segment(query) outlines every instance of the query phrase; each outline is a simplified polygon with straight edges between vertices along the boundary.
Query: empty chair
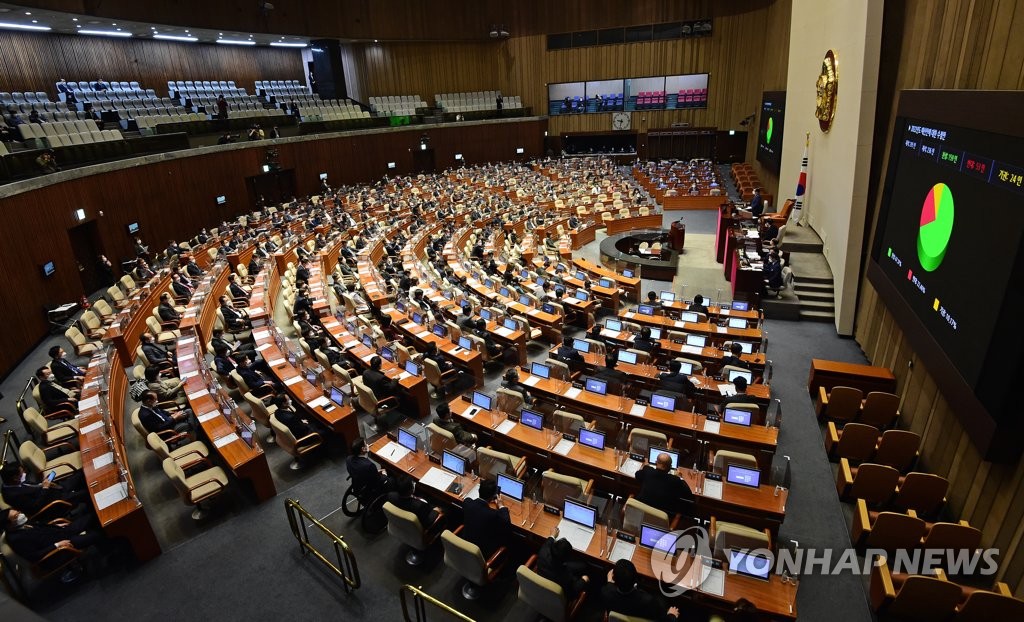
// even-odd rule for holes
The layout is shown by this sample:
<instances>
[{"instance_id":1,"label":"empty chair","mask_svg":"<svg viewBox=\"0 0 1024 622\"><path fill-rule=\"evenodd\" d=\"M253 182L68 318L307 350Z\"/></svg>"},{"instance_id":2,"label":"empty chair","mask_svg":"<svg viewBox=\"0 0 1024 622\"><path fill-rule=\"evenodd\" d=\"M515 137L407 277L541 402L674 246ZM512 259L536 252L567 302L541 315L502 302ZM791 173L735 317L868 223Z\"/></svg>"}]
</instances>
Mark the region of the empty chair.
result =
<instances>
[{"instance_id":1,"label":"empty chair","mask_svg":"<svg viewBox=\"0 0 1024 622\"><path fill-rule=\"evenodd\" d=\"M851 540L856 547L867 549L879 549L890 552L900 549L912 549L918 547L926 530L925 522L915 516L890 511L878 512L869 511L864 500L858 499L851 531Z\"/></svg>"},{"instance_id":2,"label":"empty chair","mask_svg":"<svg viewBox=\"0 0 1024 622\"><path fill-rule=\"evenodd\" d=\"M817 408L817 414L819 418L825 417L841 424L852 420L859 414L863 395L862 391L851 387L837 386L827 393L824 387L819 387L819 392Z\"/></svg>"},{"instance_id":3,"label":"empty chair","mask_svg":"<svg viewBox=\"0 0 1024 622\"><path fill-rule=\"evenodd\" d=\"M866 461L874 455L879 435L879 430L872 426L859 423L849 423L839 430L831 420L828 424L828 432L826 438L826 449L831 460L844 458L855 464Z\"/></svg>"},{"instance_id":4,"label":"empty chair","mask_svg":"<svg viewBox=\"0 0 1024 622\"><path fill-rule=\"evenodd\" d=\"M938 513L946 503L946 496L949 486L949 481L945 478L931 473L913 472L906 475L900 484L895 497L892 502L893 508L900 511L913 510L923 517L933 516Z\"/></svg>"},{"instance_id":5,"label":"empty chair","mask_svg":"<svg viewBox=\"0 0 1024 622\"><path fill-rule=\"evenodd\" d=\"M389 502L384 502L383 509L388 519L388 533L410 549L405 556L406 563L414 566L423 563L423 554L436 541L440 534L436 528L443 521L444 515L439 513L433 525L424 527L414 513L403 510Z\"/></svg>"},{"instance_id":6,"label":"empty chair","mask_svg":"<svg viewBox=\"0 0 1024 622\"><path fill-rule=\"evenodd\" d=\"M463 539L457 535L461 530L461 526L454 532L446 529L441 534L445 565L454 570L465 580L461 592L464 597L469 600L475 600L480 596L481 592L480 588L492 583L503 568L507 560L506 550L504 546L498 548L488 559L484 558L480 548L475 544Z\"/></svg>"},{"instance_id":7,"label":"empty chair","mask_svg":"<svg viewBox=\"0 0 1024 622\"><path fill-rule=\"evenodd\" d=\"M578 435L579 430L588 426L584 418L580 415L560 410L556 410L553 414L553 428L561 432Z\"/></svg>"},{"instance_id":8,"label":"empty chair","mask_svg":"<svg viewBox=\"0 0 1024 622\"><path fill-rule=\"evenodd\" d=\"M629 452L642 455L647 457L649 447L668 447L668 441L667 437L664 433L638 428L634 428L629 431L627 441Z\"/></svg>"},{"instance_id":9,"label":"empty chair","mask_svg":"<svg viewBox=\"0 0 1024 622\"><path fill-rule=\"evenodd\" d=\"M957 584L947 581L943 578L919 575L892 575L884 557L877 557L872 567L869 593L872 609L878 613L880 618L924 622L949 619L961 597L961 589Z\"/></svg>"},{"instance_id":10,"label":"empty chair","mask_svg":"<svg viewBox=\"0 0 1024 622\"><path fill-rule=\"evenodd\" d=\"M498 474L504 474L519 478L523 477L526 471L526 457L517 456L488 447L482 447L477 450L479 465L479 476L484 479L495 479Z\"/></svg>"},{"instance_id":11,"label":"empty chair","mask_svg":"<svg viewBox=\"0 0 1024 622\"><path fill-rule=\"evenodd\" d=\"M887 429L893 425L898 416L899 396L889 393L876 391L868 393L862 406L859 421L865 424L871 425L883 430Z\"/></svg>"},{"instance_id":12,"label":"empty chair","mask_svg":"<svg viewBox=\"0 0 1024 622\"><path fill-rule=\"evenodd\" d=\"M200 463L208 457L209 451L205 444L201 441L194 441L172 449L157 433L151 433L146 436L146 445L163 460L172 459L184 469L189 468Z\"/></svg>"},{"instance_id":13,"label":"empty chair","mask_svg":"<svg viewBox=\"0 0 1024 622\"><path fill-rule=\"evenodd\" d=\"M892 466L902 473L907 472L916 462L920 454L918 449L922 438L916 433L903 430L887 430L882 435L874 455L873 462Z\"/></svg>"},{"instance_id":14,"label":"empty chair","mask_svg":"<svg viewBox=\"0 0 1024 622\"><path fill-rule=\"evenodd\" d=\"M672 517L666 512L636 499L630 494L623 507L622 514L622 530L628 533L639 534L641 524L645 523L668 530L675 528L676 517Z\"/></svg>"},{"instance_id":15,"label":"empty chair","mask_svg":"<svg viewBox=\"0 0 1024 622\"><path fill-rule=\"evenodd\" d=\"M845 458L840 461L840 467L837 476L837 490L842 500L862 499L872 506L877 507L888 503L895 493L899 478L899 472L890 466L871 463L862 464L853 468Z\"/></svg>"},{"instance_id":16,"label":"empty chair","mask_svg":"<svg viewBox=\"0 0 1024 622\"><path fill-rule=\"evenodd\" d=\"M1019 620L1024 619L1024 601L1015 598L1005 583L997 582L996 591L974 590L969 593L966 599L958 608L954 618L955 622L991 622L997 620Z\"/></svg>"},{"instance_id":17,"label":"empty chair","mask_svg":"<svg viewBox=\"0 0 1024 622\"><path fill-rule=\"evenodd\" d=\"M524 564L517 569L518 589L518 599L527 605L534 611L545 619L554 622L566 622L574 619L586 598L586 591L581 592L577 598L570 600L561 586L557 583L541 576L533 570L537 558L535 554Z\"/></svg>"},{"instance_id":18,"label":"empty chair","mask_svg":"<svg viewBox=\"0 0 1024 622\"><path fill-rule=\"evenodd\" d=\"M59 455L55 455L52 459L47 456L47 450L54 451L58 447L43 449L30 440L26 440L19 447L19 456L24 467L42 481L53 472L55 480L60 480L79 472L82 468L82 456L79 450Z\"/></svg>"},{"instance_id":19,"label":"empty chair","mask_svg":"<svg viewBox=\"0 0 1024 622\"><path fill-rule=\"evenodd\" d=\"M65 443L78 435L79 422L76 418L53 425L34 408L27 407L22 411L22 416L30 431L47 449L57 445L64 445L71 447Z\"/></svg>"},{"instance_id":20,"label":"empty chair","mask_svg":"<svg viewBox=\"0 0 1024 622\"><path fill-rule=\"evenodd\" d=\"M99 343L90 342L80 330L76 326L71 326L64 332L65 336L71 344L75 352L76 356L88 356L99 349Z\"/></svg>"},{"instance_id":21,"label":"empty chair","mask_svg":"<svg viewBox=\"0 0 1024 622\"><path fill-rule=\"evenodd\" d=\"M749 454L724 450L720 450L714 453L712 461L712 471L717 474L724 475L729 464L738 465L754 469L760 468L754 456Z\"/></svg>"},{"instance_id":22,"label":"empty chair","mask_svg":"<svg viewBox=\"0 0 1024 622\"><path fill-rule=\"evenodd\" d=\"M973 552L981 547L981 533L979 529L973 527L966 521L961 520L957 523L940 522L932 524L928 529L920 548L927 550L958 551L968 551Z\"/></svg>"},{"instance_id":23,"label":"empty chair","mask_svg":"<svg viewBox=\"0 0 1024 622\"><path fill-rule=\"evenodd\" d=\"M227 474L220 467L212 466L197 472L187 475L175 459L169 457L163 461L163 470L174 485L185 504L195 506L191 515L194 520L200 520L206 516L206 510L202 504L225 491L228 484Z\"/></svg>"},{"instance_id":24,"label":"empty chair","mask_svg":"<svg viewBox=\"0 0 1024 622\"><path fill-rule=\"evenodd\" d=\"M748 526L730 522L718 521L713 515L710 520L709 536L711 540L713 555L715 559L727 561L728 549L746 550L759 549L771 550L771 536L768 529L759 530Z\"/></svg>"},{"instance_id":25,"label":"empty chair","mask_svg":"<svg viewBox=\"0 0 1024 622\"><path fill-rule=\"evenodd\" d=\"M565 498L583 498L589 496L593 484L593 480L585 480L573 476L563 475L549 469L543 472L541 485L542 489L543 502L554 507L561 507Z\"/></svg>"}]
</instances>

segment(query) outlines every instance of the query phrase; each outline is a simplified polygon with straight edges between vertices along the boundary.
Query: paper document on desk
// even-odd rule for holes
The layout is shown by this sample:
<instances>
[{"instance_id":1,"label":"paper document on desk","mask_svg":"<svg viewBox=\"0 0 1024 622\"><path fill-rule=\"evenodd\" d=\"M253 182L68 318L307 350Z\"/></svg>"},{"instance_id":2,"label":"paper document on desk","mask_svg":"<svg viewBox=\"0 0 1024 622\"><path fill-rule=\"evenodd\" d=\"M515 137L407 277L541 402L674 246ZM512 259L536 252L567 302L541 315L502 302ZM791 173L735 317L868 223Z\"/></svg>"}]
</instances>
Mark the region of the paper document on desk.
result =
<instances>
[{"instance_id":1,"label":"paper document on desk","mask_svg":"<svg viewBox=\"0 0 1024 622\"><path fill-rule=\"evenodd\" d=\"M570 399L575 399L581 394L582 390L576 387L572 387L566 391L565 396Z\"/></svg>"},{"instance_id":2,"label":"paper document on desk","mask_svg":"<svg viewBox=\"0 0 1024 622\"><path fill-rule=\"evenodd\" d=\"M731 397L736 395L735 384L729 383L716 385L721 395L727 397Z\"/></svg>"},{"instance_id":3,"label":"paper document on desk","mask_svg":"<svg viewBox=\"0 0 1024 622\"><path fill-rule=\"evenodd\" d=\"M686 322L680 321L674 321L673 326L679 328L683 328L686 326Z\"/></svg>"},{"instance_id":4,"label":"paper document on desk","mask_svg":"<svg viewBox=\"0 0 1024 622\"><path fill-rule=\"evenodd\" d=\"M559 538L564 538L569 541L574 550L584 551L588 548L595 534L594 530L588 529L567 520L563 518L558 525Z\"/></svg>"},{"instance_id":5,"label":"paper document on desk","mask_svg":"<svg viewBox=\"0 0 1024 622\"><path fill-rule=\"evenodd\" d=\"M323 396L317 398L306 403L310 408L324 407L330 404L330 400Z\"/></svg>"},{"instance_id":6,"label":"paper document on desk","mask_svg":"<svg viewBox=\"0 0 1024 622\"><path fill-rule=\"evenodd\" d=\"M353 341L349 341L342 343L342 347L347 350L356 347L360 345L358 341L352 340Z\"/></svg>"},{"instance_id":7,"label":"paper document on desk","mask_svg":"<svg viewBox=\"0 0 1024 622\"><path fill-rule=\"evenodd\" d=\"M188 394L187 396L189 400L195 400L202 397L206 396L211 394L207 388L204 388L199 391L192 393Z\"/></svg>"},{"instance_id":8,"label":"paper document on desk","mask_svg":"<svg viewBox=\"0 0 1024 622\"><path fill-rule=\"evenodd\" d=\"M703 431L708 433L715 434L720 433L721 423L717 421L706 420L704 424Z\"/></svg>"},{"instance_id":9,"label":"paper document on desk","mask_svg":"<svg viewBox=\"0 0 1024 622\"><path fill-rule=\"evenodd\" d=\"M98 395L82 400L80 400L78 406L80 411L89 409L95 407L99 405L99 399Z\"/></svg>"},{"instance_id":10,"label":"paper document on desk","mask_svg":"<svg viewBox=\"0 0 1024 622\"><path fill-rule=\"evenodd\" d=\"M407 448L393 441L386 444L380 451L378 454L395 463L399 462L407 456L412 451Z\"/></svg>"},{"instance_id":11,"label":"paper document on desk","mask_svg":"<svg viewBox=\"0 0 1024 622\"><path fill-rule=\"evenodd\" d=\"M689 345L682 345L682 352L688 354L695 355L699 356L703 354L703 348L701 347Z\"/></svg>"},{"instance_id":12,"label":"paper document on desk","mask_svg":"<svg viewBox=\"0 0 1024 622\"><path fill-rule=\"evenodd\" d=\"M285 359L283 358L277 358L266 362L268 366L273 367L277 367L277 366L285 363Z\"/></svg>"},{"instance_id":13,"label":"paper document on desk","mask_svg":"<svg viewBox=\"0 0 1024 622\"><path fill-rule=\"evenodd\" d=\"M300 382L304 380L304 377L300 375L301 376L295 376L284 381L285 386L291 386Z\"/></svg>"},{"instance_id":14,"label":"paper document on desk","mask_svg":"<svg viewBox=\"0 0 1024 622\"><path fill-rule=\"evenodd\" d=\"M402 330L411 331L409 332L416 330L418 327L418 325L411 321L401 325Z\"/></svg>"},{"instance_id":15,"label":"paper document on desk","mask_svg":"<svg viewBox=\"0 0 1024 622\"><path fill-rule=\"evenodd\" d=\"M127 498L127 484L124 482L119 482L111 486L96 493L95 500L97 509L101 511Z\"/></svg>"},{"instance_id":16,"label":"paper document on desk","mask_svg":"<svg viewBox=\"0 0 1024 622\"><path fill-rule=\"evenodd\" d=\"M223 447L239 439L238 435L235 433L231 433L227 435L222 437L215 440L214 443L217 448Z\"/></svg>"},{"instance_id":17,"label":"paper document on desk","mask_svg":"<svg viewBox=\"0 0 1024 622\"><path fill-rule=\"evenodd\" d=\"M728 333L728 327L727 327L720 326L716 327L716 332L719 333Z\"/></svg>"},{"instance_id":18,"label":"paper document on desk","mask_svg":"<svg viewBox=\"0 0 1024 622\"><path fill-rule=\"evenodd\" d=\"M104 426L104 421L100 420L81 428L80 430L79 430L81 434L88 434L95 431L102 429Z\"/></svg>"},{"instance_id":19,"label":"paper document on desk","mask_svg":"<svg viewBox=\"0 0 1024 622\"><path fill-rule=\"evenodd\" d=\"M398 376L398 380L401 381L406 379L407 378L412 377L410 376L412 375L405 371L402 371Z\"/></svg>"},{"instance_id":20,"label":"paper document on desk","mask_svg":"<svg viewBox=\"0 0 1024 622\"><path fill-rule=\"evenodd\" d=\"M475 499L479 499L479 483L472 485L469 491L464 494L463 498L464 500Z\"/></svg>"},{"instance_id":21,"label":"paper document on desk","mask_svg":"<svg viewBox=\"0 0 1024 622\"><path fill-rule=\"evenodd\" d=\"M496 431L501 434L508 434L515 426L517 422L507 419L504 421L495 428Z\"/></svg>"},{"instance_id":22,"label":"paper document on desk","mask_svg":"<svg viewBox=\"0 0 1024 622\"><path fill-rule=\"evenodd\" d=\"M567 455L572 448L575 444L573 441L566 439L562 439L554 446L553 451L558 454L563 456Z\"/></svg>"},{"instance_id":23,"label":"paper document on desk","mask_svg":"<svg viewBox=\"0 0 1024 622\"><path fill-rule=\"evenodd\" d=\"M703 484L702 496L712 499L721 500L723 491L723 484L721 481L706 479Z\"/></svg>"},{"instance_id":24,"label":"paper document on desk","mask_svg":"<svg viewBox=\"0 0 1024 622\"><path fill-rule=\"evenodd\" d=\"M618 469L619 472L625 475L632 477L639 471L642 466L641 462L628 457Z\"/></svg>"},{"instance_id":25,"label":"paper document on desk","mask_svg":"<svg viewBox=\"0 0 1024 622\"><path fill-rule=\"evenodd\" d=\"M264 309L261 307L256 307L248 309L248 314L251 316L256 314L260 314L264 312Z\"/></svg>"},{"instance_id":26,"label":"paper document on desk","mask_svg":"<svg viewBox=\"0 0 1024 622\"><path fill-rule=\"evenodd\" d=\"M641 404L634 404L630 410L630 415L642 417L646 415L647 407Z\"/></svg>"},{"instance_id":27,"label":"paper document on desk","mask_svg":"<svg viewBox=\"0 0 1024 622\"><path fill-rule=\"evenodd\" d=\"M617 538L616 538L612 548L608 559L613 564L621 559L631 560L636 548L635 544L626 542Z\"/></svg>"},{"instance_id":28,"label":"paper document on desk","mask_svg":"<svg viewBox=\"0 0 1024 622\"><path fill-rule=\"evenodd\" d=\"M256 351L261 352L265 350L270 348L273 344L272 342L268 342L254 348Z\"/></svg>"},{"instance_id":29,"label":"paper document on desk","mask_svg":"<svg viewBox=\"0 0 1024 622\"><path fill-rule=\"evenodd\" d=\"M195 370L181 375L180 378L182 380L187 380L190 378L197 376L199 374L198 370Z\"/></svg>"},{"instance_id":30,"label":"paper document on desk","mask_svg":"<svg viewBox=\"0 0 1024 622\"><path fill-rule=\"evenodd\" d=\"M108 452L92 460L92 464L94 469L99 469L110 464L112 464L114 460L114 456L113 452Z\"/></svg>"},{"instance_id":31,"label":"paper document on desk","mask_svg":"<svg viewBox=\"0 0 1024 622\"><path fill-rule=\"evenodd\" d=\"M436 467L431 467L419 481L419 483L439 490L444 491L455 481L456 475L442 470Z\"/></svg>"},{"instance_id":32,"label":"paper document on desk","mask_svg":"<svg viewBox=\"0 0 1024 622\"><path fill-rule=\"evenodd\" d=\"M614 338L618 336L619 333L616 331L612 331L607 329L603 329L599 332L602 336Z\"/></svg>"},{"instance_id":33,"label":"paper document on desk","mask_svg":"<svg viewBox=\"0 0 1024 622\"><path fill-rule=\"evenodd\" d=\"M721 597L724 595L725 589L726 573L724 569L715 569L708 566L701 566L701 573L702 581L698 587L699 591Z\"/></svg>"},{"instance_id":34,"label":"paper document on desk","mask_svg":"<svg viewBox=\"0 0 1024 622\"><path fill-rule=\"evenodd\" d=\"M541 377L530 375L526 380L522 381L522 384L532 387L536 385L539 381Z\"/></svg>"},{"instance_id":35,"label":"paper document on desk","mask_svg":"<svg viewBox=\"0 0 1024 622\"><path fill-rule=\"evenodd\" d=\"M628 319L632 319L633 318L635 314L632 312L625 312L622 316Z\"/></svg>"},{"instance_id":36,"label":"paper document on desk","mask_svg":"<svg viewBox=\"0 0 1024 622\"><path fill-rule=\"evenodd\" d=\"M252 334L253 339L258 340L270 337L270 330L264 330L254 331Z\"/></svg>"},{"instance_id":37,"label":"paper document on desk","mask_svg":"<svg viewBox=\"0 0 1024 622\"><path fill-rule=\"evenodd\" d=\"M197 416L197 420L201 423L205 423L212 420L220 415L220 411L215 410L207 413L203 414Z\"/></svg>"},{"instance_id":38,"label":"paper document on desk","mask_svg":"<svg viewBox=\"0 0 1024 622\"><path fill-rule=\"evenodd\" d=\"M495 329L495 333L503 337L507 337L513 333L513 331L503 326Z\"/></svg>"},{"instance_id":39,"label":"paper document on desk","mask_svg":"<svg viewBox=\"0 0 1024 622\"><path fill-rule=\"evenodd\" d=\"M721 308L718 310L718 314L727 316L730 315L730 309L725 308Z\"/></svg>"}]
</instances>

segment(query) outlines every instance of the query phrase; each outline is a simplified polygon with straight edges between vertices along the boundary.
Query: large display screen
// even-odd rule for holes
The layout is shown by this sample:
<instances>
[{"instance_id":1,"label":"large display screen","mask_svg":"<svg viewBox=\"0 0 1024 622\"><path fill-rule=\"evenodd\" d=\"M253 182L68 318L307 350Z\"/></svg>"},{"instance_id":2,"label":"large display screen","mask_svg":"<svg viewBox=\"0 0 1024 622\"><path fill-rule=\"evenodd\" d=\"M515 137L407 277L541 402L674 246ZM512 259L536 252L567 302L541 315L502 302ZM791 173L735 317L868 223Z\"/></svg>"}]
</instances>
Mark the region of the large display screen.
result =
<instances>
[{"instance_id":1,"label":"large display screen","mask_svg":"<svg viewBox=\"0 0 1024 622\"><path fill-rule=\"evenodd\" d=\"M891 143L888 168L868 272L880 295L896 316L908 338L975 439L997 444L1007 425L1019 430L1019 411L1008 417L1021 365L1017 353L1024 340L1018 331L1024 274L1021 245L1024 228L1024 152L1019 137L987 130L999 119L998 108L984 104L982 99L958 112L967 95L956 95L945 112L939 92L910 101L926 102L921 106L901 105Z\"/></svg>"},{"instance_id":2,"label":"large display screen","mask_svg":"<svg viewBox=\"0 0 1024 622\"><path fill-rule=\"evenodd\" d=\"M781 163L786 94L784 91L771 91L763 93L762 102L759 118L759 124L757 154L757 160L768 169L778 174L780 170Z\"/></svg>"}]
</instances>

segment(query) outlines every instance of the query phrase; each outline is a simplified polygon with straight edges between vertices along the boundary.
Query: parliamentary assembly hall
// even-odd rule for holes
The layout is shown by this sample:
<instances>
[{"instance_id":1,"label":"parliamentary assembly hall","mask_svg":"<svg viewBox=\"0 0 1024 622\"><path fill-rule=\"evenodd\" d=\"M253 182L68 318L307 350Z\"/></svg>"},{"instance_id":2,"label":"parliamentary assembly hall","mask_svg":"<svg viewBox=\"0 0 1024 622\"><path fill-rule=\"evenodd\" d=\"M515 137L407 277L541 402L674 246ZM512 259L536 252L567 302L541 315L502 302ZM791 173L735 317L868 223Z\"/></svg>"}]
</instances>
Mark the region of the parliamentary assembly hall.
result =
<instances>
[{"instance_id":1,"label":"parliamentary assembly hall","mask_svg":"<svg viewBox=\"0 0 1024 622\"><path fill-rule=\"evenodd\" d=\"M1024 430L1015 388L1022 378L1024 283L1024 0L173 0L17 0L0 6L0 621L343 620L382 622L753 622L990 622L1024 619Z\"/></svg>"}]
</instances>

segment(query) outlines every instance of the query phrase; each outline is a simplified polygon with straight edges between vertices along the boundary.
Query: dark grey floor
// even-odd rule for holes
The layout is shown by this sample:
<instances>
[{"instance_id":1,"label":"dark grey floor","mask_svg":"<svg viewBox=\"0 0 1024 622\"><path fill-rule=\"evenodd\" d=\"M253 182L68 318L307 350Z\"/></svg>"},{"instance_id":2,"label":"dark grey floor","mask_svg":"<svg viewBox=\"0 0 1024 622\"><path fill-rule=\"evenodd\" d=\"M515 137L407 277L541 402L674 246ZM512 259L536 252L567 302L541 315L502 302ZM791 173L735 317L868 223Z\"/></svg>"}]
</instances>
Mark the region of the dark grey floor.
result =
<instances>
[{"instance_id":1,"label":"dark grey floor","mask_svg":"<svg viewBox=\"0 0 1024 622\"><path fill-rule=\"evenodd\" d=\"M514 565L485 599L468 604L459 596L459 582L437 557L424 567L412 569L403 565L401 548L386 535L370 538L337 510L346 485L342 454L334 452L313 468L297 473L287 470L288 459L278 447L267 450L279 497L257 506L240 494L220 505L221 514L197 526L148 458L130 458L142 498L164 548L164 555L140 567L93 568L89 577L70 587L49 585L37 588L35 608L50 620L203 618L213 616L226 620L264 619L283 616L302 619L401 620L398 592L404 583L418 586L477 620L529 620L531 614L515 600ZM781 539L798 541L802 548L842 550L849 547L848 531L805 384L811 358L866 362L855 342L839 338L829 324L767 321L768 355L775 365L772 393L783 401L783 422L778 454L793 458L793 484ZM296 499L349 542L358 559L364 586L350 596L311 559L302 557L288 529L283 499ZM804 576L796 600L801 619L859 622L872 619L861 579L856 576ZM25 436L14 410L14 400L32 371L47 359L45 349L64 338L52 338L43 343L18 369L1 383L0 413L8 417L21 438ZM714 211L685 213L688 230L714 231ZM545 347L531 346L530 358L545 356ZM599 620L597 608L588 608L583 620ZM497 386L499 373L488 374L487 389ZM698 611L683 619L703 619Z\"/></svg>"}]
</instances>

